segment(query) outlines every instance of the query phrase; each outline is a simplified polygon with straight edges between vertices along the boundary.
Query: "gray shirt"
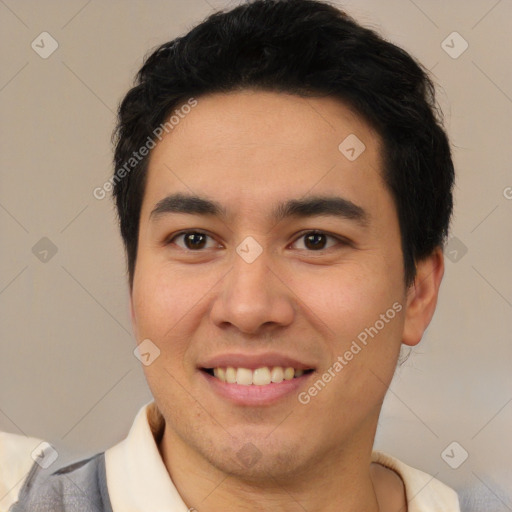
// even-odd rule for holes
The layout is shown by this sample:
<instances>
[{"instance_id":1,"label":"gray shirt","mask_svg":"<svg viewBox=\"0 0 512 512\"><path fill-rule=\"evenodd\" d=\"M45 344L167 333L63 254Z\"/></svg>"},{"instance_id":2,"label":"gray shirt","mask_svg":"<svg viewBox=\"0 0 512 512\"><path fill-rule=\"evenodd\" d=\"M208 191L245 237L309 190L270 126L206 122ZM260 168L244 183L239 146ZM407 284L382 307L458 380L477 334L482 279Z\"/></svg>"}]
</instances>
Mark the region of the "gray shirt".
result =
<instances>
[{"instance_id":1,"label":"gray shirt","mask_svg":"<svg viewBox=\"0 0 512 512\"><path fill-rule=\"evenodd\" d=\"M18 501L9 508L9 512L113 512L107 488L104 451L88 459L83 460L64 467L48 475L42 469L37 463L33 465L19 493Z\"/></svg>"}]
</instances>

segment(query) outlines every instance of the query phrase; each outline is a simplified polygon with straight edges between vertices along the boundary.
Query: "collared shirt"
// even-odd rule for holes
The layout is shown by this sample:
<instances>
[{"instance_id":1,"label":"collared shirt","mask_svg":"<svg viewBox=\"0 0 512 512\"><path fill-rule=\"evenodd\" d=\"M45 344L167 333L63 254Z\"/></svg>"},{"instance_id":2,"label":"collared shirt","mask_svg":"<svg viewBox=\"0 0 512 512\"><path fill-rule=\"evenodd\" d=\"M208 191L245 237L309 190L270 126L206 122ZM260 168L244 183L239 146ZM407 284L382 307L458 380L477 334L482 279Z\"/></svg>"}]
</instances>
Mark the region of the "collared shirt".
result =
<instances>
[{"instance_id":1,"label":"collared shirt","mask_svg":"<svg viewBox=\"0 0 512 512\"><path fill-rule=\"evenodd\" d=\"M160 454L155 437L158 433L148 417L153 415L155 404L152 400L139 410L127 437L116 445L105 451L105 468L108 492L113 512L186 512L190 509L184 502L169 475ZM379 451L373 451L372 461L391 469L399 475L404 483L409 512L460 512L458 497L455 491L426 473L405 464L397 459ZM16 464L16 454L26 453L28 448L38 444L36 439L6 434L0 440L0 512L7 511L10 504L16 501L19 487L11 488L16 479L23 479L23 472L27 472L30 465L25 459L23 464ZM17 474L11 474L9 478L5 478L6 472L2 473L2 467L15 468ZM14 449L14 436L20 449ZM2 445L2 441L7 447L7 452Z\"/></svg>"},{"instance_id":2,"label":"collared shirt","mask_svg":"<svg viewBox=\"0 0 512 512\"><path fill-rule=\"evenodd\" d=\"M6 512L11 504L16 501L20 490L26 477L34 463L31 453L43 442L39 439L0 431L0 512Z\"/></svg>"}]
</instances>

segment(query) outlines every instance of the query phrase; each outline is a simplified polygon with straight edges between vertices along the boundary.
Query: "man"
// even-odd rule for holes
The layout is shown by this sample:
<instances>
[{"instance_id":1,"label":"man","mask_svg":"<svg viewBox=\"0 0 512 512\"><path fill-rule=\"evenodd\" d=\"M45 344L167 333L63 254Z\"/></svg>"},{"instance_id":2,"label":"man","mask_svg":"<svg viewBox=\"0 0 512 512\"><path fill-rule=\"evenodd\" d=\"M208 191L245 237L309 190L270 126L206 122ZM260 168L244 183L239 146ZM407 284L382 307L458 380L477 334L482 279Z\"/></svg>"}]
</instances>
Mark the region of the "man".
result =
<instances>
[{"instance_id":1,"label":"man","mask_svg":"<svg viewBox=\"0 0 512 512\"><path fill-rule=\"evenodd\" d=\"M432 477L385 454L372 451L379 414L403 345L417 345L434 313L444 267L442 250L452 210L453 167L447 138L436 116L433 85L421 67L407 54L330 5L312 0L257 0L212 16L182 37L161 46L146 61L120 107L115 152L114 195L127 255L132 319L139 353L154 401L141 409L127 438L105 452L49 474L35 463L10 510L187 511L211 512L223 509L257 511L459 511L457 493Z\"/></svg>"}]
</instances>

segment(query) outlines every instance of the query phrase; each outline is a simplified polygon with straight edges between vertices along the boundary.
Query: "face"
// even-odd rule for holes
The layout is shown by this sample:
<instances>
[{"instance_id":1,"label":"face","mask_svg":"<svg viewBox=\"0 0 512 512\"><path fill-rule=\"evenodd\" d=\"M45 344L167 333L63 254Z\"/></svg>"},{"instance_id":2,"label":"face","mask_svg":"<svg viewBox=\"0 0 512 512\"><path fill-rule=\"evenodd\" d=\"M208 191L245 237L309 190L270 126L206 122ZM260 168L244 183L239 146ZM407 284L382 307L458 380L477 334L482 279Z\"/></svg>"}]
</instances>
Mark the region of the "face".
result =
<instances>
[{"instance_id":1,"label":"face","mask_svg":"<svg viewBox=\"0 0 512 512\"><path fill-rule=\"evenodd\" d=\"M152 151L141 213L138 249L132 292L132 316L138 344L148 338L161 352L144 370L151 390L166 423L164 438L196 464L213 466L221 471L257 479L265 475L297 477L317 465L324 464L371 445L385 392L394 372L404 330L406 293L399 226L395 206L382 178L380 138L360 117L334 98L307 98L268 92L245 91L199 97L196 105Z\"/></svg>"}]
</instances>

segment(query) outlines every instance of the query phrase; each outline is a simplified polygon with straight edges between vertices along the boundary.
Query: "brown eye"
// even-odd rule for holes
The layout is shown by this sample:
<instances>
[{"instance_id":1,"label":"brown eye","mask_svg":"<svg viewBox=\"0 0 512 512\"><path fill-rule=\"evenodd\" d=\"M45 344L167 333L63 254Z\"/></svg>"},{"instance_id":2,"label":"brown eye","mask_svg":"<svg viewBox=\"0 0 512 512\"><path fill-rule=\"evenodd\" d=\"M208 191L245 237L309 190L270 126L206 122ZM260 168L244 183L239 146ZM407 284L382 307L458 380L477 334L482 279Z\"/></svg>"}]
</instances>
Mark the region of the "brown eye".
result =
<instances>
[{"instance_id":1,"label":"brown eye","mask_svg":"<svg viewBox=\"0 0 512 512\"><path fill-rule=\"evenodd\" d=\"M332 247L332 244L330 247L326 247L329 239L333 240L339 244L343 244L343 240L339 239L336 237L327 234L321 231L311 231L301 235L295 243L296 243L300 240L304 240L304 245L308 251L320 251Z\"/></svg>"},{"instance_id":2,"label":"brown eye","mask_svg":"<svg viewBox=\"0 0 512 512\"><path fill-rule=\"evenodd\" d=\"M198 231L186 231L178 234L171 239L168 243L175 243L180 247L187 250L191 250L191 251L204 249L206 247L209 235ZM174 242L179 239L183 239L183 245Z\"/></svg>"},{"instance_id":3,"label":"brown eye","mask_svg":"<svg viewBox=\"0 0 512 512\"><path fill-rule=\"evenodd\" d=\"M184 241L186 246L192 250L196 249L200 249L204 248L206 237L203 233L189 233L184 235Z\"/></svg>"},{"instance_id":4,"label":"brown eye","mask_svg":"<svg viewBox=\"0 0 512 512\"><path fill-rule=\"evenodd\" d=\"M326 238L326 234L316 233L312 233L305 236L305 245L310 249L316 250L325 248Z\"/></svg>"}]
</instances>

